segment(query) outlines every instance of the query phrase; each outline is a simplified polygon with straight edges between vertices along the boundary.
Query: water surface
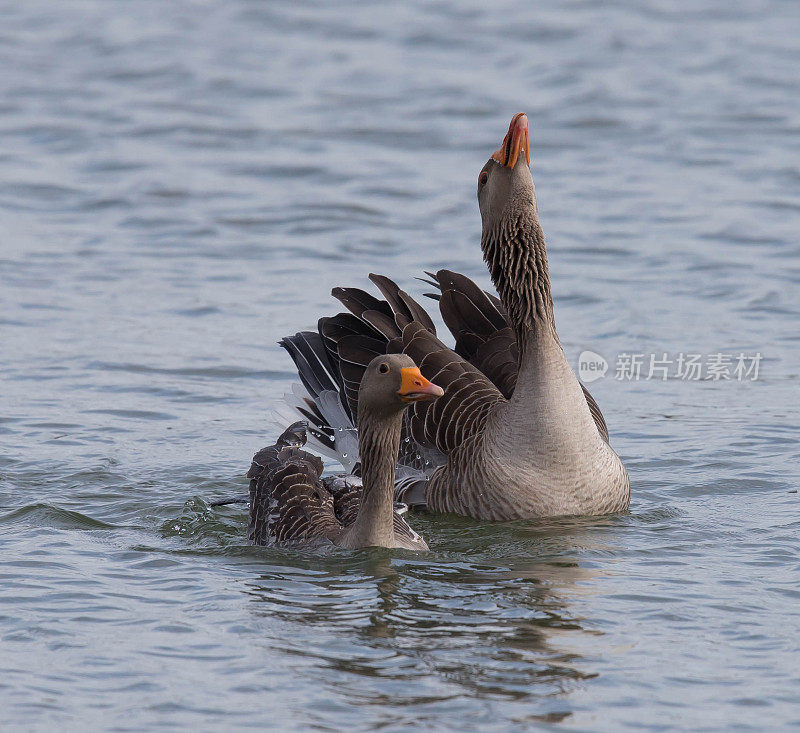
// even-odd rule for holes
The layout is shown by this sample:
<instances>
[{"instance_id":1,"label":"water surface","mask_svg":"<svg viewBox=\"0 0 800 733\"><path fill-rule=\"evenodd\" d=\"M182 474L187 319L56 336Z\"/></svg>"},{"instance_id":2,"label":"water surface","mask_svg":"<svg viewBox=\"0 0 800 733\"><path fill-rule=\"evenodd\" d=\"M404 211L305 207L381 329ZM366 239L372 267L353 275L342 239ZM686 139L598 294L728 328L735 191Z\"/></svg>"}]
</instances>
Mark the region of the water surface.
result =
<instances>
[{"instance_id":1,"label":"water surface","mask_svg":"<svg viewBox=\"0 0 800 733\"><path fill-rule=\"evenodd\" d=\"M0 1L0 710L4 729L353 729L560 730L787 728L800 726L798 440L800 141L800 12L793 2L575 2L218 3L184 0L165 3ZM418 296L422 270L450 266L489 284L479 250L476 176L518 110L531 117L533 173L549 251L559 333L572 363L584 349L606 357L610 372L591 386L633 480L631 513L609 518L487 525L450 517L415 518L433 550L427 555L378 552L308 554L247 547L241 508L210 509L207 500L242 491L250 456L276 435L269 411L292 382L292 364L275 342L336 308L328 293L333 285L363 285L370 270L389 274ZM623 353L763 353L757 381L616 380L615 358Z\"/></svg>"}]
</instances>

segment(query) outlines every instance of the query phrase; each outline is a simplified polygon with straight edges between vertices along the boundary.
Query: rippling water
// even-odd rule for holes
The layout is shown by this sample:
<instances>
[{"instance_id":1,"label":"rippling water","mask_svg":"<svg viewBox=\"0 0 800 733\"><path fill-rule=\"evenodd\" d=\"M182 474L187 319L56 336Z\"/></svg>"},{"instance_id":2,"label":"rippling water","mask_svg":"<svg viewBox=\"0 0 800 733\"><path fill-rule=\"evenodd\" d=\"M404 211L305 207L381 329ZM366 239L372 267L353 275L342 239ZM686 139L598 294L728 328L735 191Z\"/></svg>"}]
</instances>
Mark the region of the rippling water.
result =
<instances>
[{"instance_id":1,"label":"rippling water","mask_svg":"<svg viewBox=\"0 0 800 733\"><path fill-rule=\"evenodd\" d=\"M0 717L7 729L276 727L282 729L561 729L791 727L800 725L800 539L798 445L800 138L800 11L794 2L599 2L269 2L3 2L0 11ZM421 270L448 266L489 282L479 255L475 178L515 111L531 118L533 170L551 261L559 331L570 360L589 349L609 360L609 373L591 386L632 477L632 508L626 516L491 526L451 517L415 517L433 550L425 555L377 551L307 554L247 547L241 508L210 509L206 501L242 491L251 454L276 435L268 413L292 380L291 363L275 342L334 308L330 286L363 284L368 271L386 272L419 296ZM758 381L614 380L614 358L622 353L763 353Z\"/></svg>"}]
</instances>

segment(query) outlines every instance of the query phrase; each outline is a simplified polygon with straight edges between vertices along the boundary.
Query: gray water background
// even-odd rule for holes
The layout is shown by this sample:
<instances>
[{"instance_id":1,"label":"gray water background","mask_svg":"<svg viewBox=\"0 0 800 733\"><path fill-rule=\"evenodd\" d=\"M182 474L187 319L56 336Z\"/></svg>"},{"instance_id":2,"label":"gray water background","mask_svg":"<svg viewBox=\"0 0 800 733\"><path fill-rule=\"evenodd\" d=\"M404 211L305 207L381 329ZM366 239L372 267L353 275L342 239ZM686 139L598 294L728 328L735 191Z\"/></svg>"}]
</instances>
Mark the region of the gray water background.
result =
<instances>
[{"instance_id":1,"label":"gray water background","mask_svg":"<svg viewBox=\"0 0 800 733\"><path fill-rule=\"evenodd\" d=\"M1 1L0 8L0 719L4 730L189 729L444 730L787 729L800 726L800 575L798 429L800 150L800 6L795 2L389 2ZM418 296L421 270L450 266L489 284L479 250L476 176L518 110L530 115L533 171L549 252L559 333L571 362L586 348L609 360L609 374L592 385L633 482L630 514L605 518L488 525L451 517L415 517L432 552L302 553L247 547L242 509L209 509L205 500L243 491L250 455L276 435L269 411L293 380L292 364L275 342L336 309L330 287L367 284L366 272L385 272ZM764 354L758 381L616 380L613 363L618 353L742 352Z\"/></svg>"}]
</instances>

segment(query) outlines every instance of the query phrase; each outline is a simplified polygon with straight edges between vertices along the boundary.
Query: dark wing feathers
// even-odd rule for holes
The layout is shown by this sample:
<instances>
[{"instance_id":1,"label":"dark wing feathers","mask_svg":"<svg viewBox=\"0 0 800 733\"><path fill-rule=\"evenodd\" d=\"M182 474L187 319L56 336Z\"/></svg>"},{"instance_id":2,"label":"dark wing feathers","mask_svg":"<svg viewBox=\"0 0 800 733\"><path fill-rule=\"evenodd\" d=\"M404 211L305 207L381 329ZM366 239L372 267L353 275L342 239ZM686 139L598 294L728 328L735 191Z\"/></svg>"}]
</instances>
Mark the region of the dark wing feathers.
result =
<instances>
[{"instance_id":1,"label":"dark wing feathers","mask_svg":"<svg viewBox=\"0 0 800 733\"><path fill-rule=\"evenodd\" d=\"M609 441L609 436L608 429L603 416L598 405L592 396L583 384L581 384L582 389L588 405L591 414L602 438L608 443Z\"/></svg>"},{"instance_id":2,"label":"dark wing feathers","mask_svg":"<svg viewBox=\"0 0 800 733\"><path fill-rule=\"evenodd\" d=\"M435 326L432 320L423 307L411 298L407 293L400 291L399 294L404 303L406 304L411 314L413 320L420 322L426 328L433 333L436 334Z\"/></svg>"},{"instance_id":3,"label":"dark wing feathers","mask_svg":"<svg viewBox=\"0 0 800 733\"><path fill-rule=\"evenodd\" d=\"M487 335L508 325L505 312L502 306L498 309L486 292L480 289L475 283L465 276L450 271L442 270L437 274L443 298L449 294L457 298L452 305L462 311L461 316L468 325L474 318L473 328L475 332ZM482 327L481 322L486 322ZM444 319L446 314L442 313Z\"/></svg>"},{"instance_id":4,"label":"dark wing feathers","mask_svg":"<svg viewBox=\"0 0 800 733\"><path fill-rule=\"evenodd\" d=\"M349 311L358 317L365 311L372 310L376 310L383 313L388 316L392 316L392 310L388 303L379 300L365 291L355 288L345 288L337 287L332 290L333 297L340 301Z\"/></svg>"},{"instance_id":5,"label":"dark wing feathers","mask_svg":"<svg viewBox=\"0 0 800 733\"><path fill-rule=\"evenodd\" d=\"M334 499L334 509L336 516L344 526L348 526L355 521L362 498L362 487L359 480L354 480L354 477L337 475L324 478L323 482Z\"/></svg>"},{"instance_id":6,"label":"dark wing feathers","mask_svg":"<svg viewBox=\"0 0 800 733\"><path fill-rule=\"evenodd\" d=\"M439 412L450 404L453 412L458 413L457 401L466 399L466 391L458 399L448 385L460 376L468 374L461 386L467 383L469 390L484 389L492 406L503 397L481 372L437 339L432 320L420 305L388 278L377 275L369 276L386 300L378 302L373 296L354 288L335 288L332 293L350 312L321 321L321 332L327 348L336 355L351 415L357 415L357 392L364 370L371 359L378 353L404 352L413 358L425 376L445 390L444 396L433 403L421 402L413 406L405 422L404 438L402 442L400 464L412 466L426 461L438 464L444 461L444 453L455 447L452 441L463 435L463 429L445 431L432 421L432 404ZM464 426L482 424L481 419L463 421Z\"/></svg>"},{"instance_id":7,"label":"dark wing feathers","mask_svg":"<svg viewBox=\"0 0 800 733\"><path fill-rule=\"evenodd\" d=\"M386 352L386 342L368 337L351 335L345 337L338 342L338 352L340 360L358 366L366 366L375 356L385 354Z\"/></svg>"},{"instance_id":8,"label":"dark wing feathers","mask_svg":"<svg viewBox=\"0 0 800 733\"><path fill-rule=\"evenodd\" d=\"M455 352L471 363L495 385L506 399L510 399L516 386L519 353L516 338L506 312L499 299L491 293L482 290L471 280L465 276L448 270L441 270L436 273L425 273L432 279L428 282L440 290L438 298L443 319L456 340ZM599 407L586 388L582 386L589 410L602 437L608 443L608 430ZM428 297L437 298L436 293Z\"/></svg>"},{"instance_id":9,"label":"dark wing feathers","mask_svg":"<svg viewBox=\"0 0 800 733\"><path fill-rule=\"evenodd\" d=\"M455 351L470 362L492 381L507 399L513 394L516 378L518 355L516 339L501 305L466 276L446 270L441 270L431 277L441 293L439 301L442 317L456 340Z\"/></svg>"},{"instance_id":10,"label":"dark wing feathers","mask_svg":"<svg viewBox=\"0 0 800 733\"><path fill-rule=\"evenodd\" d=\"M400 318L407 323L413 320L411 313L406 304L400 296L400 291L396 284L388 278L384 276L374 274L370 274L369 278L378 288L385 299L395 318Z\"/></svg>"},{"instance_id":11,"label":"dark wing feathers","mask_svg":"<svg viewBox=\"0 0 800 733\"><path fill-rule=\"evenodd\" d=\"M426 328L435 334L435 327L430 317L424 309L406 293L400 289L395 283L385 276L370 274L369 278L378 288L386 299L395 316L398 325L401 329L413 321L419 321Z\"/></svg>"},{"instance_id":12,"label":"dark wing feathers","mask_svg":"<svg viewBox=\"0 0 800 733\"><path fill-rule=\"evenodd\" d=\"M291 337L285 337L278 343L289 352L298 369L298 374L303 384L313 397L326 389L335 388L335 384L332 367L328 355L318 334L308 331L298 333Z\"/></svg>"},{"instance_id":13,"label":"dark wing feathers","mask_svg":"<svg viewBox=\"0 0 800 733\"><path fill-rule=\"evenodd\" d=\"M289 542L311 542L315 540L334 540L342 530L341 525L335 515L333 499L319 480L319 473L299 456L288 461L272 476L271 493L275 508L270 516L270 539L280 543ZM259 544L258 540L254 535L251 540Z\"/></svg>"},{"instance_id":14,"label":"dark wing feathers","mask_svg":"<svg viewBox=\"0 0 800 733\"><path fill-rule=\"evenodd\" d=\"M510 327L505 327L495 333L476 347L471 361L489 377L507 399L511 397L515 388L518 371L518 347L514 333Z\"/></svg>"},{"instance_id":15,"label":"dark wing feathers","mask_svg":"<svg viewBox=\"0 0 800 733\"><path fill-rule=\"evenodd\" d=\"M472 409L490 409L499 402L504 401L500 393L482 373L464 359L446 346L420 323L413 322L403 330L403 351L415 360L424 376L442 388L445 395L432 402L419 402L414 405L411 423L411 437L421 446L435 448L445 455L457 447L466 436L460 426L469 424L481 430L485 419L467 420ZM471 404L467 407L468 398L476 391L480 391L484 396L484 401L478 406ZM448 424L452 417L453 424Z\"/></svg>"},{"instance_id":16,"label":"dark wing feathers","mask_svg":"<svg viewBox=\"0 0 800 733\"><path fill-rule=\"evenodd\" d=\"M250 504L248 530L248 539L258 545L295 540L332 539L342 529L335 516L332 497L320 481L323 465L321 459L301 449L306 442L305 425L302 421L290 426L280 437L275 445L263 449L256 454L247 475L250 480Z\"/></svg>"},{"instance_id":17,"label":"dark wing feathers","mask_svg":"<svg viewBox=\"0 0 800 733\"><path fill-rule=\"evenodd\" d=\"M390 340L398 337L402 333L397 324L396 320L378 311L372 311L365 311L362 315L363 320L377 330L385 339Z\"/></svg>"}]
</instances>

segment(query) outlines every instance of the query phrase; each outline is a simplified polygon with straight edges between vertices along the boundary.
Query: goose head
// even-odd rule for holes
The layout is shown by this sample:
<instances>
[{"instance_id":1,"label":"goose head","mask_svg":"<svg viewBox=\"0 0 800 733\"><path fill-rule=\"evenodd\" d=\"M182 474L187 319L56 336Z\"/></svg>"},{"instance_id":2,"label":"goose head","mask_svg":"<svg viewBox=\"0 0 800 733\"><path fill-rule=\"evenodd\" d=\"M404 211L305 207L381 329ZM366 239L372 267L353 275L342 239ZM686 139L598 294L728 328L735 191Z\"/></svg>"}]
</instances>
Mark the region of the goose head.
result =
<instances>
[{"instance_id":1,"label":"goose head","mask_svg":"<svg viewBox=\"0 0 800 733\"><path fill-rule=\"evenodd\" d=\"M512 119L507 133L501 145L492 155L479 173L477 192L484 236L497 234L508 229L510 224L526 213L536 215L536 203L534 187L530 169L530 150L528 124L528 117L523 113L518 113Z\"/></svg>"},{"instance_id":2,"label":"goose head","mask_svg":"<svg viewBox=\"0 0 800 733\"><path fill-rule=\"evenodd\" d=\"M423 376L411 357L404 354L388 354L375 357L367 366L360 384L358 402L360 415L368 415L378 419L388 419L400 413L407 407L416 402L436 399L444 394L442 388L432 383Z\"/></svg>"}]
</instances>

